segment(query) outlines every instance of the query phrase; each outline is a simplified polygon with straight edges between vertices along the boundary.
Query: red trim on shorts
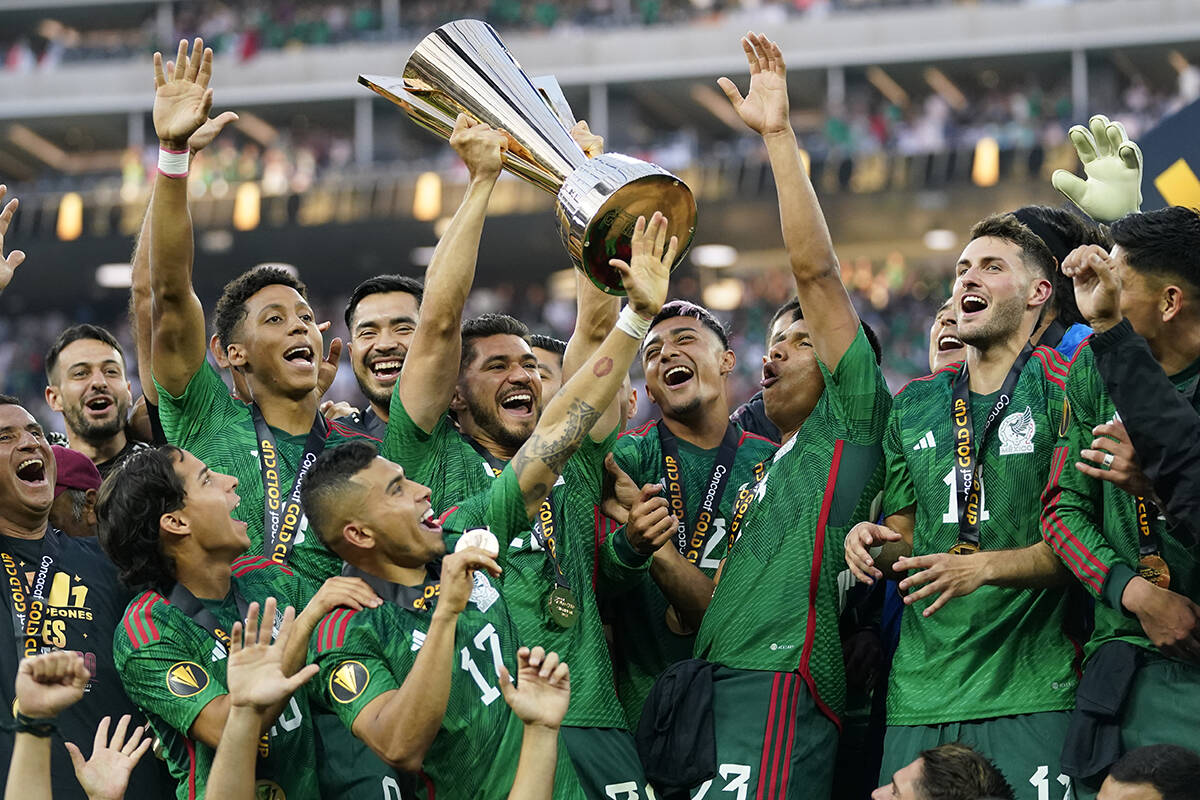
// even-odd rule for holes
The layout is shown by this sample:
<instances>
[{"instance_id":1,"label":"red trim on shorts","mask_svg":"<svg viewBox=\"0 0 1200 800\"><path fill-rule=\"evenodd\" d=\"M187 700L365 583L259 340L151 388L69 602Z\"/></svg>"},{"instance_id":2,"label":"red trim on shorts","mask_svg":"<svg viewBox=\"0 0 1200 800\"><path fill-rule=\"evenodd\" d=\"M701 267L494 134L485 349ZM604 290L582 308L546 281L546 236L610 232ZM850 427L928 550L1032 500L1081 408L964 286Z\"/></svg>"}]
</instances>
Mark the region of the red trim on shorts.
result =
<instances>
[{"instance_id":1,"label":"red trim on shorts","mask_svg":"<svg viewBox=\"0 0 1200 800\"><path fill-rule=\"evenodd\" d=\"M771 697L768 708L768 714L764 737L758 780L757 790L755 800L764 800L764 793L767 770L767 765L772 743L772 731L774 724L779 685L783 673L776 673L773 683Z\"/></svg>"},{"instance_id":2,"label":"red trim on shorts","mask_svg":"<svg viewBox=\"0 0 1200 800\"><path fill-rule=\"evenodd\" d=\"M417 774L422 780L425 786L428 800L436 800L436 793L434 784L431 778L423 771L422 771Z\"/></svg>"},{"instance_id":3,"label":"red trim on shorts","mask_svg":"<svg viewBox=\"0 0 1200 800\"><path fill-rule=\"evenodd\" d=\"M798 671L805 681L819 710L833 721L840 734L842 727L841 721L820 697L809 669L809 663L814 641L816 622L816 602L821 574L821 569L827 524L830 512L845 440L839 439L836 441L817 526L813 557L810 570L809 600L805 641Z\"/></svg>"},{"instance_id":4,"label":"red trim on shorts","mask_svg":"<svg viewBox=\"0 0 1200 800\"><path fill-rule=\"evenodd\" d=\"M195 749L195 743L189 738L185 737L185 743L189 762L188 785L188 794L189 800L193 800L197 797L196 788L196 777L197 767Z\"/></svg>"}]
</instances>

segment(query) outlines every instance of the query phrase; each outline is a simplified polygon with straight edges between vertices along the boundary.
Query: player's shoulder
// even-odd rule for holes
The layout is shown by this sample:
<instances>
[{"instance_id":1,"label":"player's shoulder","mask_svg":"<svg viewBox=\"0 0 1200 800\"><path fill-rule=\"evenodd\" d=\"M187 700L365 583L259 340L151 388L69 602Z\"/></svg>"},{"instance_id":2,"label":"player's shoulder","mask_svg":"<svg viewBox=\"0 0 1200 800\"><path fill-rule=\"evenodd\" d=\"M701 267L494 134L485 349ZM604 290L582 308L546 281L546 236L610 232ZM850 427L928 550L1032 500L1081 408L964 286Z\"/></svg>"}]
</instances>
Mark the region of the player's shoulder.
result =
<instances>
[{"instance_id":1,"label":"player's shoulder","mask_svg":"<svg viewBox=\"0 0 1200 800\"><path fill-rule=\"evenodd\" d=\"M264 578L268 579L284 575L294 578L294 573L291 568L260 555L248 554L234 561L230 567L235 578L248 579Z\"/></svg>"},{"instance_id":2,"label":"player's shoulder","mask_svg":"<svg viewBox=\"0 0 1200 800\"><path fill-rule=\"evenodd\" d=\"M927 375L912 379L899 389L895 396L895 400L899 402L902 397L909 402L942 391L951 384L964 368L965 361L958 361L945 366Z\"/></svg>"},{"instance_id":3,"label":"player's shoulder","mask_svg":"<svg viewBox=\"0 0 1200 800\"><path fill-rule=\"evenodd\" d=\"M164 634L169 634L169 613L170 603L162 594L153 590L146 590L134 598L126 608L116 639L121 649L137 650L143 647L154 645L163 640Z\"/></svg>"},{"instance_id":4,"label":"player's shoulder","mask_svg":"<svg viewBox=\"0 0 1200 800\"><path fill-rule=\"evenodd\" d=\"M371 621L375 614L382 613L379 609L364 609L360 610L344 607L340 607L329 612L317 625L313 635L313 645L317 655L341 649L350 641L354 639L357 632L370 626Z\"/></svg>"},{"instance_id":5,"label":"player's shoulder","mask_svg":"<svg viewBox=\"0 0 1200 800\"><path fill-rule=\"evenodd\" d=\"M642 442L657 434L657 430L658 420L651 420L635 428L628 429L620 433L614 446L614 451L618 448L636 448L642 446Z\"/></svg>"},{"instance_id":6,"label":"player's shoulder","mask_svg":"<svg viewBox=\"0 0 1200 800\"><path fill-rule=\"evenodd\" d=\"M1033 369L1039 370L1041 377L1061 389L1065 389L1066 379L1070 368L1071 362L1055 349L1044 345L1035 346L1029 362ZM1075 357L1078 357L1078 350Z\"/></svg>"},{"instance_id":7,"label":"player's shoulder","mask_svg":"<svg viewBox=\"0 0 1200 800\"><path fill-rule=\"evenodd\" d=\"M767 437L744 430L742 430L738 445L739 452L745 451L753 455L760 454L764 457L774 452L779 448L779 444Z\"/></svg>"},{"instance_id":8,"label":"player's shoulder","mask_svg":"<svg viewBox=\"0 0 1200 800\"><path fill-rule=\"evenodd\" d=\"M351 417L344 417L327 421L328 429L330 435L327 439L327 446L331 446L351 442L363 441L374 445L378 448L381 444L381 440L369 433L365 425Z\"/></svg>"}]
</instances>

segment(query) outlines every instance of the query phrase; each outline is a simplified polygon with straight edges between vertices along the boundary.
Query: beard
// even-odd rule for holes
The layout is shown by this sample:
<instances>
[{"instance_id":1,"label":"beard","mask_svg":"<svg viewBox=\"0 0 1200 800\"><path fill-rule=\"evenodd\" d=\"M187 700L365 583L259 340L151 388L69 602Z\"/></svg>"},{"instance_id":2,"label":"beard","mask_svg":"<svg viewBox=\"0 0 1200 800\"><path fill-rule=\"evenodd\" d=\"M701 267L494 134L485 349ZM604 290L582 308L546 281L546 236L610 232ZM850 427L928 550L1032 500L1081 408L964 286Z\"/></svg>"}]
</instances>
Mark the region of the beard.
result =
<instances>
[{"instance_id":1,"label":"beard","mask_svg":"<svg viewBox=\"0 0 1200 800\"><path fill-rule=\"evenodd\" d=\"M365 365L360 365L366 374L355 371L355 378L362 394L367 398L370 403L385 409L389 409L394 386L386 388L367 382L374 377L370 374L370 368Z\"/></svg>"},{"instance_id":2,"label":"beard","mask_svg":"<svg viewBox=\"0 0 1200 800\"><path fill-rule=\"evenodd\" d=\"M1008 300L992 305L990 317L981 324L967 331L960 321L957 333L959 339L965 344L978 348L984 348L1007 339L1020 329L1026 305L1022 298L1015 297Z\"/></svg>"},{"instance_id":3,"label":"beard","mask_svg":"<svg viewBox=\"0 0 1200 800\"><path fill-rule=\"evenodd\" d=\"M64 418L70 431L85 441L91 444L101 444L111 439L124 429L128 406L118 400L115 406L116 412L112 419L104 422L93 422L84 415L82 407L69 408L64 406Z\"/></svg>"},{"instance_id":4,"label":"beard","mask_svg":"<svg viewBox=\"0 0 1200 800\"><path fill-rule=\"evenodd\" d=\"M507 449L516 450L524 444L532 433L540 416L540 409L535 402L534 413L526 423L507 424L501 419L493 401L481 401L473 396L466 397L467 410L476 426L483 430L491 439Z\"/></svg>"}]
</instances>

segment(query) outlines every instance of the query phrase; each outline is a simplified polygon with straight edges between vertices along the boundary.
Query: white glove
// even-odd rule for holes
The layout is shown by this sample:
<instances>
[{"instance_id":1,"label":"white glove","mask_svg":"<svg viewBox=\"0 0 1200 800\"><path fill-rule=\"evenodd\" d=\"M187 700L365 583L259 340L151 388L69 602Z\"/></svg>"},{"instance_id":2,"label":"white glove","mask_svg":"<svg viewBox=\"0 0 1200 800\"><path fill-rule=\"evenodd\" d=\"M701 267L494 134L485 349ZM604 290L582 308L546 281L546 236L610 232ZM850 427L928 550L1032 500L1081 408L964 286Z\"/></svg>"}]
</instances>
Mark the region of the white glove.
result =
<instances>
[{"instance_id":1,"label":"white glove","mask_svg":"<svg viewBox=\"0 0 1200 800\"><path fill-rule=\"evenodd\" d=\"M1088 121L1090 129L1076 124L1070 129L1068 135L1083 165L1087 177L1086 181L1067 170L1056 170L1052 176L1052 185L1096 221L1107 223L1139 210L1142 198L1140 189L1143 169L1142 154L1138 145L1129 139L1122 124L1097 114Z\"/></svg>"}]
</instances>

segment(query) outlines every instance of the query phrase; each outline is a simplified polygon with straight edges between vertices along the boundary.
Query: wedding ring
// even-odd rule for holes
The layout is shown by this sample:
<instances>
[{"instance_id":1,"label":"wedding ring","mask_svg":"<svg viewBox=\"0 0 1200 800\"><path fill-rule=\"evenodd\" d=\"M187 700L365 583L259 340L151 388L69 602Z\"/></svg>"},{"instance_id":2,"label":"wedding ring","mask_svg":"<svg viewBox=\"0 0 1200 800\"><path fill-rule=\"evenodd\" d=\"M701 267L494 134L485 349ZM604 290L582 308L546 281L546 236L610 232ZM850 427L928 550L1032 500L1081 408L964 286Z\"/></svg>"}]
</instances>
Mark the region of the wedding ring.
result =
<instances>
[{"instance_id":1,"label":"wedding ring","mask_svg":"<svg viewBox=\"0 0 1200 800\"><path fill-rule=\"evenodd\" d=\"M1110 468L1114 460L1114 455L1111 453L1107 453L1104 458L1102 463L1106 469Z\"/></svg>"}]
</instances>

